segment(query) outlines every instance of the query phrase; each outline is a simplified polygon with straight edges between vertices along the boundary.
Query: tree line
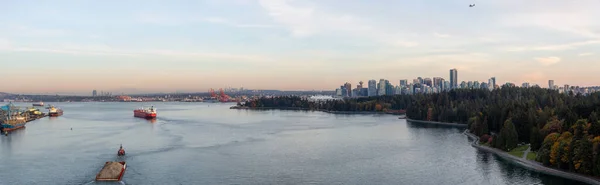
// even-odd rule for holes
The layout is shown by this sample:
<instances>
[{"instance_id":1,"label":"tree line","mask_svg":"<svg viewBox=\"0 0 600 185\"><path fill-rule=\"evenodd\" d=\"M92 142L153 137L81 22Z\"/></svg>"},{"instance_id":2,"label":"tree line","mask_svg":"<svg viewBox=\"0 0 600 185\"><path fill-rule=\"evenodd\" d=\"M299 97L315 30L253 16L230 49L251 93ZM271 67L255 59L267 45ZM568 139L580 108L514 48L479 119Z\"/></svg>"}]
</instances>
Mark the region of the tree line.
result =
<instances>
[{"instance_id":1,"label":"tree line","mask_svg":"<svg viewBox=\"0 0 600 185\"><path fill-rule=\"evenodd\" d=\"M457 89L441 93L427 94L380 96L316 102L294 96L286 96L256 99L245 102L244 106L277 108L294 107L309 110L344 111L379 111L404 109L408 118L412 119L467 124L470 132L480 137L480 141L493 147L508 151L517 147L519 143L531 143L531 150L538 153L536 160L544 165L587 175L600 176L600 93L593 93L585 96L580 94L560 93L555 90L543 89L538 87L526 88L507 86L491 91L483 89Z\"/></svg>"}]
</instances>

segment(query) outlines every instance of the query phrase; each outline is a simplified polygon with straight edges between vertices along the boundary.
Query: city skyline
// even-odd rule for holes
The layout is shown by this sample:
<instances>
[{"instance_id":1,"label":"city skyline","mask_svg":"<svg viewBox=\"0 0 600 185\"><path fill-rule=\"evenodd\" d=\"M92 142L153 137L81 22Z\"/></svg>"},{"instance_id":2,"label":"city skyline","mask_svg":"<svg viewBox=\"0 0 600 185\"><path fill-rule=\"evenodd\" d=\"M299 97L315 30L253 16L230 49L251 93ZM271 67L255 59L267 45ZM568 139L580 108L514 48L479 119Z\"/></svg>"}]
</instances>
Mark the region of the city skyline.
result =
<instances>
[{"instance_id":1,"label":"city skyline","mask_svg":"<svg viewBox=\"0 0 600 185\"><path fill-rule=\"evenodd\" d=\"M0 92L27 94L90 94L94 88L110 92L137 93L166 92L206 92L209 88L242 87L252 89L309 90L331 90L347 81L355 84L360 81L387 79L394 85L401 79L412 79L418 77L441 77L448 81L448 69L456 68L459 72L458 81L483 81L496 76L499 85L507 82L537 84L544 88L550 79L557 85L600 86L598 73L600 54L600 23L593 18L600 15L595 9L600 6L600 1L588 0L573 2L535 0L525 3L515 0L478 2L476 7L468 8L472 2L460 0L422 2L382 0L376 3L355 1L223 0L200 1L172 1L168 3L137 1L39 2L33 6L28 2L8 1L0 3L0 55L3 71L3 81L20 83L3 83Z\"/></svg>"}]
</instances>

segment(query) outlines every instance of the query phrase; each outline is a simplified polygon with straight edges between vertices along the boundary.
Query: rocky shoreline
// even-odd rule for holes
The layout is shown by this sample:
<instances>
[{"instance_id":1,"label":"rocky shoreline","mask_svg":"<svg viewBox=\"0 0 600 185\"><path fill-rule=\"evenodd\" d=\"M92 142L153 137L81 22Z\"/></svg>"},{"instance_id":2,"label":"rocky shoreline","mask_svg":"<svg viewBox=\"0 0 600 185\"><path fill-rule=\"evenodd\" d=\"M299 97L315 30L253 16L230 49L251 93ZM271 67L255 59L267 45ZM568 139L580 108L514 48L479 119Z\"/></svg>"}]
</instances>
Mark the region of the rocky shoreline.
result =
<instances>
[{"instance_id":1,"label":"rocky shoreline","mask_svg":"<svg viewBox=\"0 0 600 185\"><path fill-rule=\"evenodd\" d=\"M233 106L229 108L231 109L248 110L288 110L309 111L316 111L329 113L334 114L386 114L399 115L399 114L392 112L386 112L366 111L334 111L326 110L314 109L310 109L298 107L249 107L237 106Z\"/></svg>"},{"instance_id":2,"label":"rocky shoreline","mask_svg":"<svg viewBox=\"0 0 600 185\"><path fill-rule=\"evenodd\" d=\"M449 126L454 127L462 128L466 128L467 126L466 124L452 123L448 123L432 121L415 120L407 118L406 117L407 122L419 123L435 125Z\"/></svg>"}]
</instances>

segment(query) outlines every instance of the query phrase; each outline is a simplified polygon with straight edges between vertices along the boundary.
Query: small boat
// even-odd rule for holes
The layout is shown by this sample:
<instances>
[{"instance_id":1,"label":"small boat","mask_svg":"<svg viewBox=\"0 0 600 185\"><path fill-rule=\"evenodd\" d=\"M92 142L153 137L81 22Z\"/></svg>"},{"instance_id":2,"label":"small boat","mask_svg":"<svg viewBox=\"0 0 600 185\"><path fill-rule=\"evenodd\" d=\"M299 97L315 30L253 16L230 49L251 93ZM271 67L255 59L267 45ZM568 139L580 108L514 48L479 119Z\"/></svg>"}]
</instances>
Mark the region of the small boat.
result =
<instances>
[{"instance_id":1,"label":"small boat","mask_svg":"<svg viewBox=\"0 0 600 185\"><path fill-rule=\"evenodd\" d=\"M54 106L50 106L49 109L49 111L48 116L53 117L57 117L63 115L63 110L55 107Z\"/></svg>"},{"instance_id":2,"label":"small boat","mask_svg":"<svg viewBox=\"0 0 600 185\"><path fill-rule=\"evenodd\" d=\"M101 170L96 176L96 181L121 181L127 166L125 161L117 162L112 161L108 161Z\"/></svg>"},{"instance_id":3,"label":"small boat","mask_svg":"<svg viewBox=\"0 0 600 185\"><path fill-rule=\"evenodd\" d=\"M121 144L120 148L117 153L118 156L124 156L125 154L125 152Z\"/></svg>"},{"instance_id":4,"label":"small boat","mask_svg":"<svg viewBox=\"0 0 600 185\"><path fill-rule=\"evenodd\" d=\"M401 115L400 114L399 119L406 119L407 118L406 115Z\"/></svg>"},{"instance_id":5,"label":"small boat","mask_svg":"<svg viewBox=\"0 0 600 185\"><path fill-rule=\"evenodd\" d=\"M143 108L138 109L134 110L134 117L145 118L149 119L154 118L156 118L157 114L156 110L152 105L151 107L147 109Z\"/></svg>"},{"instance_id":6,"label":"small boat","mask_svg":"<svg viewBox=\"0 0 600 185\"><path fill-rule=\"evenodd\" d=\"M43 107L44 105L44 103L42 102L38 102L40 103L33 103L33 106L39 106Z\"/></svg>"}]
</instances>

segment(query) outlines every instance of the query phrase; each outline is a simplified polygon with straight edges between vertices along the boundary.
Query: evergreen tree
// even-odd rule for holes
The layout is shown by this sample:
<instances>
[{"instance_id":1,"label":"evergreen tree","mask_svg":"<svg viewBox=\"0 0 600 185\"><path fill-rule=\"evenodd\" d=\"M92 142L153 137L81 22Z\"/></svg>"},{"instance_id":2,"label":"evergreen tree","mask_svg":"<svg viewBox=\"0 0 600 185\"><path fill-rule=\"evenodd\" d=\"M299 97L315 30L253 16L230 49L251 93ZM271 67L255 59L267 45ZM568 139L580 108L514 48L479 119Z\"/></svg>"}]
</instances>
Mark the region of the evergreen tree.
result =
<instances>
[{"instance_id":1,"label":"evergreen tree","mask_svg":"<svg viewBox=\"0 0 600 185\"><path fill-rule=\"evenodd\" d=\"M513 123L511 119L507 119L509 120L506 120L502 129L500 132L500 138L499 138L502 142L501 149L508 151L509 151L517 147L518 143L518 135Z\"/></svg>"},{"instance_id":2,"label":"evergreen tree","mask_svg":"<svg viewBox=\"0 0 600 185\"><path fill-rule=\"evenodd\" d=\"M540 132L540 131L537 127L533 127L531 130L530 139L531 139L530 143L531 149L532 151L536 151L540 149L541 146L543 141L543 137Z\"/></svg>"}]
</instances>

